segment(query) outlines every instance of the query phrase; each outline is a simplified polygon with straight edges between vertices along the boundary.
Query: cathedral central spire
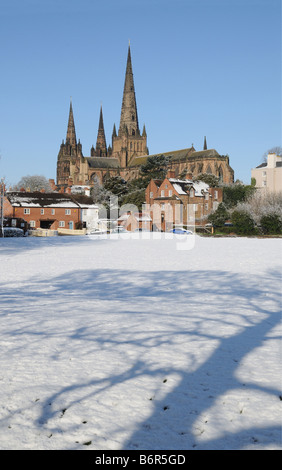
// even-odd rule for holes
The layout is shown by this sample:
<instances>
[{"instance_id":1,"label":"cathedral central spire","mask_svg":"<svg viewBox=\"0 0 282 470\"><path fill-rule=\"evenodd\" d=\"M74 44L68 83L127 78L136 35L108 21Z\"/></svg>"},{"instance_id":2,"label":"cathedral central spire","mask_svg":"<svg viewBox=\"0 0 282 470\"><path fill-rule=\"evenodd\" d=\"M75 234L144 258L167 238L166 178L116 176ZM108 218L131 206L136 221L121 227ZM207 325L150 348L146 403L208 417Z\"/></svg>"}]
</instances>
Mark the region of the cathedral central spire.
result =
<instances>
[{"instance_id":1,"label":"cathedral central spire","mask_svg":"<svg viewBox=\"0 0 282 470\"><path fill-rule=\"evenodd\" d=\"M99 125L97 138L96 147L96 155L99 156L107 156L107 150L105 134L104 128L103 117L102 106L101 104L100 112Z\"/></svg>"},{"instance_id":2,"label":"cathedral central spire","mask_svg":"<svg viewBox=\"0 0 282 470\"><path fill-rule=\"evenodd\" d=\"M126 70L124 86L123 95L121 114L120 120L119 133L120 136L125 130L128 132L128 135L139 135L140 133L139 129L137 109L135 93L133 74L132 67L131 54L130 45L129 43L128 52Z\"/></svg>"},{"instance_id":3,"label":"cathedral central spire","mask_svg":"<svg viewBox=\"0 0 282 470\"><path fill-rule=\"evenodd\" d=\"M121 167L126 168L133 157L148 155L147 140L147 135L144 126L143 135L140 134L138 119L135 91L132 67L130 43L129 43L125 77L121 112L119 130L117 136L115 125L112 134L112 143L111 154L113 158L118 158Z\"/></svg>"},{"instance_id":4,"label":"cathedral central spire","mask_svg":"<svg viewBox=\"0 0 282 470\"><path fill-rule=\"evenodd\" d=\"M71 98L70 105L69 116L68 123L66 139L66 142L69 142L71 146L75 147L77 143L76 138L75 126L74 121L72 105L72 100Z\"/></svg>"}]
</instances>

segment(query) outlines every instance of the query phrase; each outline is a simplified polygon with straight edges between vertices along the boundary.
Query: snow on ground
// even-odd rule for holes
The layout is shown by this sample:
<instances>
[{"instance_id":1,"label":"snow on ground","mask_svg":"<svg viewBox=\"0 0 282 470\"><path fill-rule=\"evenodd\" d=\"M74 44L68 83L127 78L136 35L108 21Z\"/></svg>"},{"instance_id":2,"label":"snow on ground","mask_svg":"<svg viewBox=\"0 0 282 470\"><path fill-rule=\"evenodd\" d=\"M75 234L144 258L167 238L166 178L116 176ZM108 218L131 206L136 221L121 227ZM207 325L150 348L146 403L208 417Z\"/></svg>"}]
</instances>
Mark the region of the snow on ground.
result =
<instances>
[{"instance_id":1,"label":"snow on ground","mask_svg":"<svg viewBox=\"0 0 282 470\"><path fill-rule=\"evenodd\" d=\"M212 239L197 237L187 250L178 236L156 240L118 236L110 238L72 237L0 239L0 299L1 351L0 364L0 449L67 449L134 450L282 449L281 432L281 239L235 238Z\"/></svg>"}]
</instances>

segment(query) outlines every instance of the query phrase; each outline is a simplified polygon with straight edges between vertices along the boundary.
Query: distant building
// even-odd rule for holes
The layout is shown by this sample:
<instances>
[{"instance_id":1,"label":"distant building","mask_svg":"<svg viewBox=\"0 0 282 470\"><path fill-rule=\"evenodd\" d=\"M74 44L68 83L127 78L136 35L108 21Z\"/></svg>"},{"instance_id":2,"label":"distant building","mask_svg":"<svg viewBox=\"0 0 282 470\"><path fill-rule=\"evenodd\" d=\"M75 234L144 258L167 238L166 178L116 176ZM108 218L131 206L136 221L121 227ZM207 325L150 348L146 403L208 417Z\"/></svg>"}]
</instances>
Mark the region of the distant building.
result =
<instances>
[{"instance_id":1,"label":"distant building","mask_svg":"<svg viewBox=\"0 0 282 470\"><path fill-rule=\"evenodd\" d=\"M269 153L267 157L267 162L265 162L255 168L251 170L251 177L255 179L255 185L257 188L267 190L273 192L278 192L282 191L282 156L279 156L274 153Z\"/></svg>"},{"instance_id":2,"label":"distant building","mask_svg":"<svg viewBox=\"0 0 282 470\"><path fill-rule=\"evenodd\" d=\"M188 148L150 155L147 144L147 132L144 124L142 132L140 131L137 108L133 75L130 46L129 45L119 126L118 132L114 123L111 146L107 146L104 128L104 120L101 106L96 145L91 147L89 156L84 156L81 141L77 140L72 102L70 104L66 138L61 144L57 159L57 187L64 190L73 185L94 185L97 179L102 184L108 177L120 175L126 180L138 177L140 172L140 166L146 162L148 158L163 155L170 157L170 168L174 170L177 177L187 172L192 173L193 177L203 173L213 174L225 183L234 183L234 172L230 166L228 156L219 154L215 149L208 149L205 137L202 151L196 151L193 144Z\"/></svg>"},{"instance_id":3,"label":"distant building","mask_svg":"<svg viewBox=\"0 0 282 470\"><path fill-rule=\"evenodd\" d=\"M86 229L94 227L99 217L99 210L91 198L84 195L72 195L63 193L27 192L7 192L6 197L6 215L11 217L24 219L29 225L31 229L59 230L64 229L72 230L84 226Z\"/></svg>"},{"instance_id":4,"label":"distant building","mask_svg":"<svg viewBox=\"0 0 282 470\"><path fill-rule=\"evenodd\" d=\"M92 198L74 191L72 194L74 199L79 205L81 209L81 220L83 228L86 228L86 232L89 233L94 230L98 228L99 224L99 207L93 202Z\"/></svg>"},{"instance_id":5,"label":"distant building","mask_svg":"<svg viewBox=\"0 0 282 470\"><path fill-rule=\"evenodd\" d=\"M129 231L133 232L137 230L151 231L152 225L152 220L149 214L140 212L137 212L127 211L119 217L117 221L118 223L118 227L122 227Z\"/></svg>"}]
</instances>

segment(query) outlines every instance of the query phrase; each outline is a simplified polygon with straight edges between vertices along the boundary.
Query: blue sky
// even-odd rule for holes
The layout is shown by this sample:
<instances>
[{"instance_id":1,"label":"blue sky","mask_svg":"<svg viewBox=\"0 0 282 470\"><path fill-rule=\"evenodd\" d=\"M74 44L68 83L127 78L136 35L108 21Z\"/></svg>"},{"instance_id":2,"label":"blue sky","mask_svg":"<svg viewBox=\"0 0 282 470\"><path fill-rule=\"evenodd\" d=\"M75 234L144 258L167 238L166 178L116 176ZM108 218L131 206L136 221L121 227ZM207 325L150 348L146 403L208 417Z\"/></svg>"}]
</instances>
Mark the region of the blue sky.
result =
<instances>
[{"instance_id":1,"label":"blue sky","mask_svg":"<svg viewBox=\"0 0 282 470\"><path fill-rule=\"evenodd\" d=\"M140 128L146 125L150 154L190 147L192 143L197 150L202 150L205 135L209 148L214 148L222 155L228 154L237 179L250 183L251 169L261 163L263 154L270 148L281 145L281 0L102 0L0 0L0 84L0 175L11 185L17 183L22 176L38 174L55 179L57 156L61 142L66 136L70 97L72 97L77 138L81 141L84 156L89 156L91 146L96 144L100 107L102 102L107 145L111 144L113 124L119 125L128 43L130 39L134 78Z\"/></svg>"}]
</instances>

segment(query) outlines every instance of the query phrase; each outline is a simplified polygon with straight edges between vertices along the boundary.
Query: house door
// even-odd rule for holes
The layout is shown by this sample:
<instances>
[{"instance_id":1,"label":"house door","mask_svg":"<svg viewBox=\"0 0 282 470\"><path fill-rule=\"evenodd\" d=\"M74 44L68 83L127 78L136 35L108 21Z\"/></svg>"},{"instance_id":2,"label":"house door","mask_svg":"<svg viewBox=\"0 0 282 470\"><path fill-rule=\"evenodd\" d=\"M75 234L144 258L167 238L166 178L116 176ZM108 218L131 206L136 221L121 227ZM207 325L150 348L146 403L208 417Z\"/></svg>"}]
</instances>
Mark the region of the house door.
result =
<instances>
[{"instance_id":1,"label":"house door","mask_svg":"<svg viewBox=\"0 0 282 470\"><path fill-rule=\"evenodd\" d=\"M69 224L69 229L72 230L73 230L74 226L73 225L73 221L70 221Z\"/></svg>"}]
</instances>

